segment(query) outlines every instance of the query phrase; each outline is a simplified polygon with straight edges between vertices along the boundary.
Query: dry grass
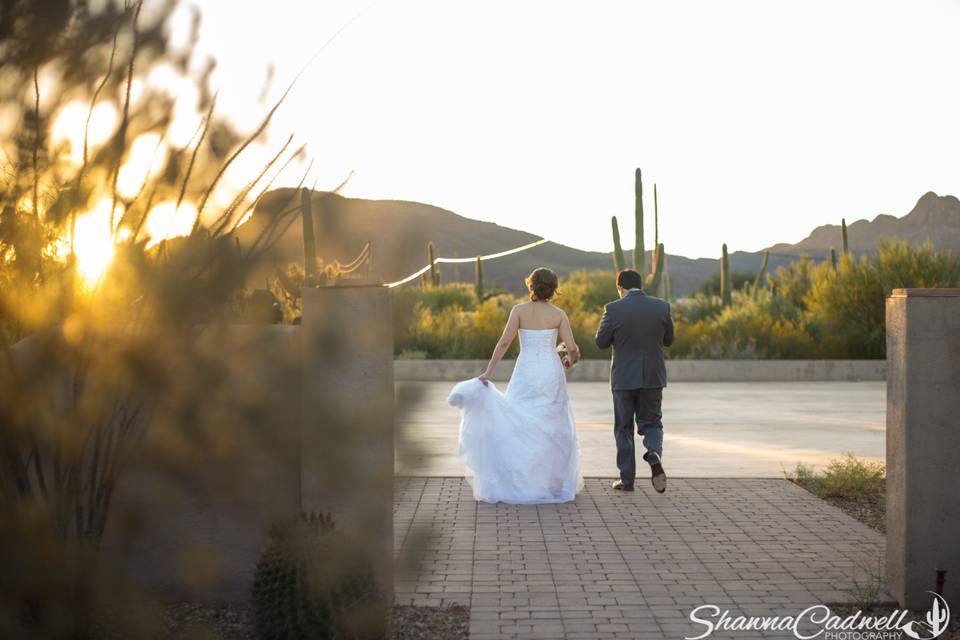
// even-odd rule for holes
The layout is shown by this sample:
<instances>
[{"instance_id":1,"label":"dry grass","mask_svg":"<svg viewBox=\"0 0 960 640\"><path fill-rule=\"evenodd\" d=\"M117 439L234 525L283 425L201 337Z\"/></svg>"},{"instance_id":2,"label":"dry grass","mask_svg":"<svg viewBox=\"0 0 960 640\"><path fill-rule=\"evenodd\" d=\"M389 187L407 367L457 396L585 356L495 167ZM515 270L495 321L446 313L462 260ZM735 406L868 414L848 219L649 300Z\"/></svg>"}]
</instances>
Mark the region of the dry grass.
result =
<instances>
[{"instance_id":1,"label":"dry grass","mask_svg":"<svg viewBox=\"0 0 960 640\"><path fill-rule=\"evenodd\" d=\"M798 463L794 470L786 475L787 479L836 506L849 515L880 532L885 533L886 516L885 507L885 468L882 463L865 461L850 454L843 457L832 460L822 472L817 471L808 465Z\"/></svg>"}]
</instances>

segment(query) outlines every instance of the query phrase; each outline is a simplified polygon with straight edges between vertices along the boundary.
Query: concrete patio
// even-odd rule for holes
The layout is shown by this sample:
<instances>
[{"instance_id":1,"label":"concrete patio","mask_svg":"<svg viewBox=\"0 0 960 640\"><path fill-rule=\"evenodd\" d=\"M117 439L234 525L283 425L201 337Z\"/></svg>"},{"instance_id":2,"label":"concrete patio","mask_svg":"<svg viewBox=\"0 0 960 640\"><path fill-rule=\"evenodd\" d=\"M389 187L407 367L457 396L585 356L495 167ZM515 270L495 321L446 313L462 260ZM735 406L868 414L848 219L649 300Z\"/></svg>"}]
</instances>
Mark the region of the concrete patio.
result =
<instances>
[{"instance_id":1,"label":"concrete patio","mask_svg":"<svg viewBox=\"0 0 960 640\"><path fill-rule=\"evenodd\" d=\"M471 607L470 638L477 640L508 638L658 639L695 637L706 630L688 619L692 608L709 603L730 611L730 615L796 615L809 605L848 602L855 580L864 583L882 560L884 537L787 481L764 479L672 479L665 495L657 495L647 485L633 494L620 494L609 488L609 480L590 478L575 502L561 505L520 506L477 504L463 478L399 478L395 510L396 548L407 571L397 572L397 601L402 604L429 605L460 603ZM715 632L710 638L760 638L793 637L790 632Z\"/></svg>"},{"instance_id":2,"label":"concrete patio","mask_svg":"<svg viewBox=\"0 0 960 640\"><path fill-rule=\"evenodd\" d=\"M418 605L466 604L471 608L470 638L477 640L507 638L659 639L696 637L707 629L689 619L692 608L713 604L734 616L798 615L806 606L849 602L854 585L867 583L883 563L884 536L782 478L799 461L819 466L846 452L881 461L884 456L885 383L881 382L677 382L664 391L665 465L670 478L667 494L657 495L642 476L633 495L614 492L608 485L615 474L611 402L606 382L576 382L569 384L581 445L586 487L573 504L522 506L477 504L456 457L459 415L445 403L449 382L405 382L419 399L401 414L397 462L399 474L395 511L395 547L405 571L397 572L397 602ZM716 631L709 638L793 638L792 632Z\"/></svg>"}]
</instances>

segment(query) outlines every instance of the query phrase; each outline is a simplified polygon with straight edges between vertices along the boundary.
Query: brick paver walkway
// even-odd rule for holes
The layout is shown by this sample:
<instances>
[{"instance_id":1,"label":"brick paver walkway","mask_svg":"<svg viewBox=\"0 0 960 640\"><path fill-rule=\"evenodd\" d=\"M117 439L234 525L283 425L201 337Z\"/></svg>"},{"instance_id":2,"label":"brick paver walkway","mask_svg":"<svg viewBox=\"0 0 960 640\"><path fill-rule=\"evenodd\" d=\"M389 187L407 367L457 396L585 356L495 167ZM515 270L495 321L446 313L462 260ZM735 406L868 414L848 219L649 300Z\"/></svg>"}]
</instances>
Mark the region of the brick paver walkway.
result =
<instances>
[{"instance_id":1,"label":"brick paver walkway","mask_svg":"<svg viewBox=\"0 0 960 640\"><path fill-rule=\"evenodd\" d=\"M847 602L855 581L862 585L882 560L883 536L783 479L671 479L667 494L660 496L647 486L629 495L610 490L608 480L590 478L574 504L523 506L477 504L464 478L398 478L395 520L397 547L406 570L397 571L397 602L428 605L458 602L471 606L471 639L514 638L681 638L702 634L705 628L688 620L692 608L712 603L736 616L796 615L808 605ZM710 638L793 637L791 633L715 632Z\"/></svg>"}]
</instances>

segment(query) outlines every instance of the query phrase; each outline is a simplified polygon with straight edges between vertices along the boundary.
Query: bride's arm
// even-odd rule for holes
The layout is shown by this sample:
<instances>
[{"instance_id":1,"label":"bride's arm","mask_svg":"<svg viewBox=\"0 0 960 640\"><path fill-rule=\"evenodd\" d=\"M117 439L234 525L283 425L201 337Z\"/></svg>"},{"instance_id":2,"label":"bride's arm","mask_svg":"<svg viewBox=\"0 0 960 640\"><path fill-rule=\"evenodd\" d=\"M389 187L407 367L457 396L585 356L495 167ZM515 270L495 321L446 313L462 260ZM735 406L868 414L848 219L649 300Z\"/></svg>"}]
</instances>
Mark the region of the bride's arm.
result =
<instances>
[{"instance_id":1,"label":"bride's arm","mask_svg":"<svg viewBox=\"0 0 960 640\"><path fill-rule=\"evenodd\" d=\"M511 311L505 327L501 336L493 352L485 372L479 378L485 385L492 375L494 369L501 360L513 341L519 329L519 318L516 305Z\"/></svg>"},{"instance_id":2,"label":"bride's arm","mask_svg":"<svg viewBox=\"0 0 960 640\"><path fill-rule=\"evenodd\" d=\"M580 359L580 352L574 338L569 320L566 313L562 313L561 321L558 332L560 339L566 346L571 359L571 364Z\"/></svg>"}]
</instances>

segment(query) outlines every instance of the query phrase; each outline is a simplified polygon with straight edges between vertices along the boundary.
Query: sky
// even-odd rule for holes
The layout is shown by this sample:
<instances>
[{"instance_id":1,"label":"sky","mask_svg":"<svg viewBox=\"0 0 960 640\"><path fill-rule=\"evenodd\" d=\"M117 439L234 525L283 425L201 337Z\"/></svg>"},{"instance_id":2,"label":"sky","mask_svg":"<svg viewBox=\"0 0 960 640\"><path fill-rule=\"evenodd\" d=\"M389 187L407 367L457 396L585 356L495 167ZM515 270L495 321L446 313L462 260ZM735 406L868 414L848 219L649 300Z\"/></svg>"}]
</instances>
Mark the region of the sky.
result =
<instances>
[{"instance_id":1,"label":"sky","mask_svg":"<svg viewBox=\"0 0 960 640\"><path fill-rule=\"evenodd\" d=\"M611 251L610 216L617 215L625 248L633 248L634 168L643 169L647 213L647 247L653 243L653 183L658 184L662 239L669 254L715 258L723 241L733 250L758 250L775 243L801 241L816 225L907 213L925 191L960 195L960 0L862 1L681 0L612 2L413 0L294 2L188 0L204 13L199 49L219 59L214 81L224 110L248 128L304 64L313 59L275 118L263 151L277 148L292 134L315 162L307 183L329 190L349 176L344 196L421 201L586 250ZM305 169L295 166L279 181L295 185Z\"/></svg>"}]
</instances>

